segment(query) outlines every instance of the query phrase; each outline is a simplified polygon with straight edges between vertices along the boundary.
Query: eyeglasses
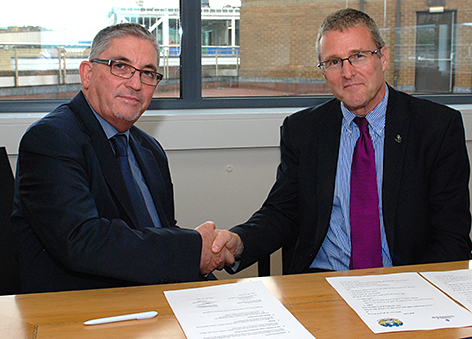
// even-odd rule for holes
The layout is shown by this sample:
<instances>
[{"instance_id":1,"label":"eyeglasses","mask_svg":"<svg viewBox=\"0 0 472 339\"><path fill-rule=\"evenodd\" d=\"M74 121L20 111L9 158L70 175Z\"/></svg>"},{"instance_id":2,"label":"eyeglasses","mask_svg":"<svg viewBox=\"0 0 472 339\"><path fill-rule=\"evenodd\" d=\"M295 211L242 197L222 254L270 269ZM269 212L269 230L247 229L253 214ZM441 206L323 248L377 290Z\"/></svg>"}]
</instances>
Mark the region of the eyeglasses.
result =
<instances>
[{"instance_id":1,"label":"eyeglasses","mask_svg":"<svg viewBox=\"0 0 472 339\"><path fill-rule=\"evenodd\" d=\"M91 62L94 62L110 66L110 70L111 74L122 78L129 79L138 71L140 75L140 81L144 84L148 85L155 86L162 80L163 76L162 74L155 71L149 70L141 70L127 63L115 60L92 59Z\"/></svg>"},{"instance_id":2,"label":"eyeglasses","mask_svg":"<svg viewBox=\"0 0 472 339\"><path fill-rule=\"evenodd\" d=\"M355 53L346 58L337 58L321 62L317 65L323 72L327 71L331 72L332 71L339 71L343 66L343 62L347 60L352 66L356 67L360 67L366 64L370 60L375 53L381 57L380 51L382 46L374 51L363 51Z\"/></svg>"}]
</instances>

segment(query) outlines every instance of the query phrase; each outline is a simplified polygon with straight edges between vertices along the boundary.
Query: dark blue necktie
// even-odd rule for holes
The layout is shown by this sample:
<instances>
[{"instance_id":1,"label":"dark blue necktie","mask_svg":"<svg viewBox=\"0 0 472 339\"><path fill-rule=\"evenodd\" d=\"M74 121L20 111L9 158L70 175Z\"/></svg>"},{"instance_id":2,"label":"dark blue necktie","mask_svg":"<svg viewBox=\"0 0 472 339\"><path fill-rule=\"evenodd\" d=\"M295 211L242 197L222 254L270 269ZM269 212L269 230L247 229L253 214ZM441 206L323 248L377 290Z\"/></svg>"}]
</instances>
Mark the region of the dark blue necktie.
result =
<instances>
[{"instance_id":1,"label":"dark blue necktie","mask_svg":"<svg viewBox=\"0 0 472 339\"><path fill-rule=\"evenodd\" d=\"M121 169L136 215L138 220L139 228L142 229L145 227L153 227L154 225L148 211L141 191L132 174L128 158L128 141L126 135L122 134L117 134L110 139L113 143L115 150L117 161Z\"/></svg>"}]
</instances>

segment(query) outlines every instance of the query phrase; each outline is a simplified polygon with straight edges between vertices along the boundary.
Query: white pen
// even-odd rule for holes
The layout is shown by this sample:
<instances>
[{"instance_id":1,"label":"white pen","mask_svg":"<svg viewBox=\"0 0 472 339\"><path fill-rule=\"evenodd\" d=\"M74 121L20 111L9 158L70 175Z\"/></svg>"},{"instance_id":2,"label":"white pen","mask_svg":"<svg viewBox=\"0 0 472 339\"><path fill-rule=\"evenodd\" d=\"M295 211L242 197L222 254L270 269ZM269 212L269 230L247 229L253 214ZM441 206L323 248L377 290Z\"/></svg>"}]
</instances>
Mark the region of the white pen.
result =
<instances>
[{"instance_id":1,"label":"white pen","mask_svg":"<svg viewBox=\"0 0 472 339\"><path fill-rule=\"evenodd\" d=\"M131 314L122 315L109 317L90 320L84 322L84 325L90 325L103 324L107 323L123 321L132 320L149 319L154 317L157 316L158 312L154 311L148 311L150 312L146 312Z\"/></svg>"}]
</instances>

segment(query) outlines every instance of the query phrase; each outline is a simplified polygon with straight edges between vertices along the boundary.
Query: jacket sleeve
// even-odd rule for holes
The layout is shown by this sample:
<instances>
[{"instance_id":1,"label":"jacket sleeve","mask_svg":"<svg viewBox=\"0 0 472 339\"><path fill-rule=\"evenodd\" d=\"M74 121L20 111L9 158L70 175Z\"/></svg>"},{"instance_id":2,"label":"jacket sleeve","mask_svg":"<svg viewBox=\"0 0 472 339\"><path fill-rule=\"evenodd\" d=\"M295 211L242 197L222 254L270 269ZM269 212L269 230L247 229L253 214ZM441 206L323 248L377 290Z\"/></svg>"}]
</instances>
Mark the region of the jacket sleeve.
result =
<instances>
[{"instance_id":1,"label":"jacket sleeve","mask_svg":"<svg viewBox=\"0 0 472 339\"><path fill-rule=\"evenodd\" d=\"M445 134L437 135L439 146L431 171L429 184L431 227L430 245L423 258L423 262L437 262L469 259L471 248L470 235L471 219L470 212L469 181L470 171L463 124L460 113L455 111L445 126Z\"/></svg>"}]
</instances>

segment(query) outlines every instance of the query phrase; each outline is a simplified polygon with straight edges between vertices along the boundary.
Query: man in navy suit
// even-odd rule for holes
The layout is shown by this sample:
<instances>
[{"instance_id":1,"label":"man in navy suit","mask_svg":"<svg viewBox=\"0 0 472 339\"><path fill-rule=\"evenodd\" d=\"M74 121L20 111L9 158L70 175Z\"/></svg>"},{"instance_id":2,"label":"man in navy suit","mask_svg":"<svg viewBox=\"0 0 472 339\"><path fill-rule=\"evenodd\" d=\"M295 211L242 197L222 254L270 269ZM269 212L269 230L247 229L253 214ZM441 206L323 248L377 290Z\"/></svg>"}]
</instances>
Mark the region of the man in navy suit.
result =
<instances>
[{"instance_id":1,"label":"man in navy suit","mask_svg":"<svg viewBox=\"0 0 472 339\"><path fill-rule=\"evenodd\" d=\"M229 271L241 270L283 246L283 272L289 274L330 270L346 270L350 268L351 250L350 187L353 150L360 133L354 117L366 118L374 149L377 183L381 257L379 266L405 265L468 259L471 249L470 233L471 219L469 208L469 164L461 113L448 107L399 92L386 84L384 76L389 60L386 46L374 21L365 13L352 9L343 9L328 16L321 25L317 42L319 66L335 98L318 107L305 109L286 118L281 129L281 162L278 168L277 179L263 206L246 223L222 232L213 245L215 254L226 245L239 260Z\"/></svg>"},{"instance_id":2,"label":"man in navy suit","mask_svg":"<svg viewBox=\"0 0 472 339\"><path fill-rule=\"evenodd\" d=\"M89 59L80 65L82 89L68 104L62 105L30 127L21 140L17 168L13 220L19 260L22 292L39 292L190 281L200 280L232 257L214 256L210 251L210 246L217 233L214 223L206 222L194 230L179 228L174 217L173 188L166 156L160 143L133 125L150 104L155 88L163 76L158 73L159 47L153 35L139 24L121 24L105 28L97 34L93 42ZM116 134L123 134L127 151L128 177L123 173L115 155L117 150L112 141ZM131 178L137 195L133 195L127 186L125 177ZM142 202L136 205L138 195Z\"/></svg>"}]
</instances>

